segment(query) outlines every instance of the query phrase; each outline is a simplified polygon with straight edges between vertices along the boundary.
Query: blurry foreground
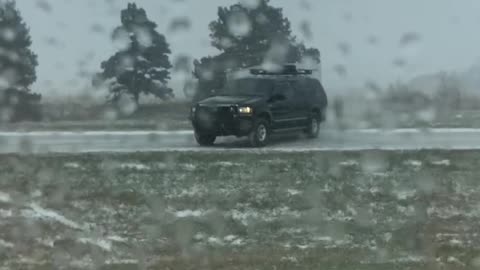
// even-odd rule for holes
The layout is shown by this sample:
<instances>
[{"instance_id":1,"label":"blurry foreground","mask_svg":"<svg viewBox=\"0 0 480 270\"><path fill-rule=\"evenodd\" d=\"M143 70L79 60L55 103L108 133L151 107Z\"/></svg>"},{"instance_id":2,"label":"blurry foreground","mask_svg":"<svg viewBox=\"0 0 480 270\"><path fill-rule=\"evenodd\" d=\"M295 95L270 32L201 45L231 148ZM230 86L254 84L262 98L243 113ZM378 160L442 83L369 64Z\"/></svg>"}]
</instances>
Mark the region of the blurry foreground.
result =
<instances>
[{"instance_id":1,"label":"blurry foreground","mask_svg":"<svg viewBox=\"0 0 480 270\"><path fill-rule=\"evenodd\" d=\"M0 156L0 260L4 269L324 269L461 269L479 267L479 216L480 190L475 177L480 174L479 151L425 151L399 152L363 151L359 152L326 152L289 154L219 153L163 153L118 155L108 154L15 156Z\"/></svg>"}]
</instances>

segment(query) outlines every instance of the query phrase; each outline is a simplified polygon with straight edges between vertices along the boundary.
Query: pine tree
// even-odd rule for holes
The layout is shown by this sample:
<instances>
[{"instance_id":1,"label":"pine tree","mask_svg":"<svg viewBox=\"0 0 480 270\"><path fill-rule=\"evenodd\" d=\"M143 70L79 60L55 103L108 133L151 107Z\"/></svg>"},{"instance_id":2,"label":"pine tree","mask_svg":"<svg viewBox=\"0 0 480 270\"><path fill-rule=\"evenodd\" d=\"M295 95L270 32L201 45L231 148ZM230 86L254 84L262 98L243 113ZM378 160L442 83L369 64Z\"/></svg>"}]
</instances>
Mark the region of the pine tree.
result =
<instances>
[{"instance_id":1,"label":"pine tree","mask_svg":"<svg viewBox=\"0 0 480 270\"><path fill-rule=\"evenodd\" d=\"M210 36L213 46L220 51L219 55L203 58L194 62L194 76L199 80L196 99L200 99L221 88L226 80L226 71L255 66L267 63L275 65L287 63L294 63L307 62L316 64L320 63L320 52L314 48L308 48L303 44L296 41L296 37L292 35L291 24L283 14L283 9L270 6L268 0L259 0L257 6L249 6L242 4L236 4L229 7L219 7L218 12L218 19L212 22L209 27L211 32Z\"/></svg>"},{"instance_id":2,"label":"pine tree","mask_svg":"<svg viewBox=\"0 0 480 270\"><path fill-rule=\"evenodd\" d=\"M111 94L111 99L115 101L125 94L130 95L138 105L140 94L152 95L158 98L165 100L173 97L173 90L167 87L168 80L170 79L170 70L172 66L169 59L170 49L165 37L156 31L157 25L148 19L146 11L133 3L129 3L127 8L121 12L121 26L115 29L112 35L113 41L121 46L120 50L107 60L101 64L102 72L100 75L101 81L106 82Z\"/></svg>"},{"instance_id":3,"label":"pine tree","mask_svg":"<svg viewBox=\"0 0 480 270\"><path fill-rule=\"evenodd\" d=\"M31 117L35 113L37 118L39 114L32 111L32 105L37 104L42 96L31 93L30 87L36 80L36 68L38 65L37 56L31 49L32 41L30 36L29 29L23 19L14 1L0 1L0 104L3 110L9 111L8 116L3 115L2 120L18 120Z\"/></svg>"}]
</instances>

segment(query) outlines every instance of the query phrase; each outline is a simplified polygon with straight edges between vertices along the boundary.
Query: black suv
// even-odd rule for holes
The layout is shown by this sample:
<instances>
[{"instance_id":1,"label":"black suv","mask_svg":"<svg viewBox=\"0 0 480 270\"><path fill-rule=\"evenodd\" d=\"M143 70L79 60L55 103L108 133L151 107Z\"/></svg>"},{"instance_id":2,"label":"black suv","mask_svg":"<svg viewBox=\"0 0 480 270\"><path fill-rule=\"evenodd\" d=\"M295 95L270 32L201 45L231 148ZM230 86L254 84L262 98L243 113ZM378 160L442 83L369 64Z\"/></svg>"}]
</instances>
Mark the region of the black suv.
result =
<instances>
[{"instance_id":1,"label":"black suv","mask_svg":"<svg viewBox=\"0 0 480 270\"><path fill-rule=\"evenodd\" d=\"M271 72L260 69L250 69L247 76L239 76L229 80L223 90L215 96L203 100L192 106L190 118L194 128L196 141L203 146L213 145L217 136L227 136L248 137L250 144L254 147L261 147L266 146L272 133L303 131L311 138L318 137L321 122L325 121L327 104L327 97L323 87L319 81L311 76L313 72L310 70L298 69L294 66L288 65L278 72Z\"/></svg>"}]
</instances>

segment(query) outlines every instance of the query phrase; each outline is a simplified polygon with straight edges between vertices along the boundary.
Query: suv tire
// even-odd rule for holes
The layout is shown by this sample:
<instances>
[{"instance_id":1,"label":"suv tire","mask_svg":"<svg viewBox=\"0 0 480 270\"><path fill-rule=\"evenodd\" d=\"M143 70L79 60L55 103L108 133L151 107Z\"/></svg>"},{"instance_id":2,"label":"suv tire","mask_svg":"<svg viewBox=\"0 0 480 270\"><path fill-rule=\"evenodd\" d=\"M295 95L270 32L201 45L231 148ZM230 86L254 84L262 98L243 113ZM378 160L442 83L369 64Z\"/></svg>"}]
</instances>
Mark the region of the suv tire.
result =
<instances>
[{"instance_id":1,"label":"suv tire","mask_svg":"<svg viewBox=\"0 0 480 270\"><path fill-rule=\"evenodd\" d=\"M319 137L321 119L320 115L317 114L313 114L309 119L308 125L306 130L306 134L308 138L314 139Z\"/></svg>"},{"instance_id":2,"label":"suv tire","mask_svg":"<svg viewBox=\"0 0 480 270\"><path fill-rule=\"evenodd\" d=\"M215 139L216 141L216 136L212 135L198 134L200 133L195 132L195 138L198 144L202 146L210 146L214 145Z\"/></svg>"},{"instance_id":3,"label":"suv tire","mask_svg":"<svg viewBox=\"0 0 480 270\"><path fill-rule=\"evenodd\" d=\"M264 147L268 144L270 137L270 127L269 122L265 119L259 119L255 121L253 129L249 135L249 141L251 146L254 147Z\"/></svg>"}]
</instances>

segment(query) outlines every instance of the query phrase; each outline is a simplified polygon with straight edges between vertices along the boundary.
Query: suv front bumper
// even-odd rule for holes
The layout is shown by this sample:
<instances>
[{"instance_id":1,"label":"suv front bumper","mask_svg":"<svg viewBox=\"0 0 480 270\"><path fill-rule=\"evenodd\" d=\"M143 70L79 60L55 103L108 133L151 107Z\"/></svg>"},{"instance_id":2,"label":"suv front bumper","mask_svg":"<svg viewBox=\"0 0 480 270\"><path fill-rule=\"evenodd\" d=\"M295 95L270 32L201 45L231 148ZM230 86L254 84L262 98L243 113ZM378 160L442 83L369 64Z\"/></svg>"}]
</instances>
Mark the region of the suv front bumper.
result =
<instances>
[{"instance_id":1,"label":"suv front bumper","mask_svg":"<svg viewBox=\"0 0 480 270\"><path fill-rule=\"evenodd\" d=\"M218 136L235 136L240 137L247 136L253 128L253 117L240 115L231 107L206 107L200 106L191 114L190 119L195 130L197 132L201 134L206 134Z\"/></svg>"}]
</instances>

